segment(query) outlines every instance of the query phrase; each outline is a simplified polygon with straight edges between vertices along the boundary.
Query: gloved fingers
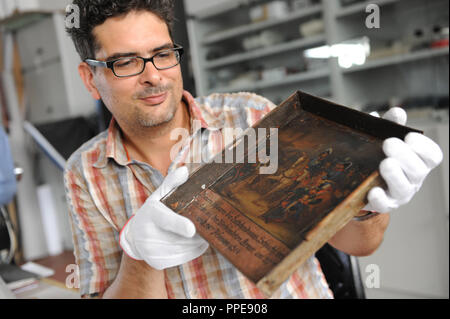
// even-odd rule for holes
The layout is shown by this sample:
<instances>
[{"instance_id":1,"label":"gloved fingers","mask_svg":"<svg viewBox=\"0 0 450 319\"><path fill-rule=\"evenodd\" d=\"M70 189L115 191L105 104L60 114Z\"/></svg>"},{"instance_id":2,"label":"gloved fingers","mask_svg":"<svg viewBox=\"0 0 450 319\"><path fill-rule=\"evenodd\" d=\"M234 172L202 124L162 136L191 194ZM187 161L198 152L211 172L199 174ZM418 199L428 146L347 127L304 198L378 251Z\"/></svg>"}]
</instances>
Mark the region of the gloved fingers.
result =
<instances>
[{"instance_id":1,"label":"gloved fingers","mask_svg":"<svg viewBox=\"0 0 450 319\"><path fill-rule=\"evenodd\" d=\"M162 229L179 235L187 238L191 238L195 235L196 231L195 226L189 219L176 213L159 201L152 201L150 207L155 210L151 212L151 216L153 223L158 227Z\"/></svg>"},{"instance_id":2,"label":"gloved fingers","mask_svg":"<svg viewBox=\"0 0 450 319\"><path fill-rule=\"evenodd\" d=\"M394 107L390 109L381 117L384 119L389 120L396 123L401 125L405 125L407 121L407 114L405 110L401 108L397 107Z\"/></svg>"},{"instance_id":3,"label":"gloved fingers","mask_svg":"<svg viewBox=\"0 0 450 319\"><path fill-rule=\"evenodd\" d=\"M414 194L416 190L415 186L411 184L411 183L405 175L402 169L400 163L396 159L392 158L385 158L380 164L380 174L386 183L388 187L388 194L394 199L401 202L405 203L409 201Z\"/></svg>"},{"instance_id":4,"label":"gloved fingers","mask_svg":"<svg viewBox=\"0 0 450 319\"><path fill-rule=\"evenodd\" d=\"M429 138L421 134L412 132L406 136L405 141L411 148L425 163L430 170L435 168L442 162L443 158L443 153L439 145Z\"/></svg>"},{"instance_id":5,"label":"gloved fingers","mask_svg":"<svg viewBox=\"0 0 450 319\"><path fill-rule=\"evenodd\" d=\"M412 184L419 185L421 184L429 172L430 170L424 162L413 150L410 146L401 140L397 138L390 138L385 140L383 144L383 150L387 157L393 158L397 160L401 167L404 173Z\"/></svg>"},{"instance_id":6,"label":"gloved fingers","mask_svg":"<svg viewBox=\"0 0 450 319\"><path fill-rule=\"evenodd\" d=\"M208 244L204 239L199 236L195 236L192 238L187 239L184 237L178 235L176 239L171 238L171 239L164 240L164 238L141 238L136 241L136 245L137 249L142 257L149 256L161 258L165 256L169 257L175 255L180 255L185 252L195 250Z\"/></svg>"},{"instance_id":7,"label":"gloved fingers","mask_svg":"<svg viewBox=\"0 0 450 319\"><path fill-rule=\"evenodd\" d=\"M133 238L131 238L131 235L129 231L132 223L134 222L133 217L131 217L122 229L120 233L119 239L119 243L123 251L131 258L135 260L142 260L134 244Z\"/></svg>"},{"instance_id":8,"label":"gloved fingers","mask_svg":"<svg viewBox=\"0 0 450 319\"><path fill-rule=\"evenodd\" d=\"M367 197L368 203L363 210L371 211L375 211L381 213L387 213L397 208L398 208L394 200L387 195L385 190L380 187L373 187L369 192Z\"/></svg>"},{"instance_id":9,"label":"gloved fingers","mask_svg":"<svg viewBox=\"0 0 450 319\"><path fill-rule=\"evenodd\" d=\"M183 184L188 180L189 176L189 172L187 166L183 166L178 168L171 172L167 175L162 183L155 192L153 192L149 198L151 200L159 200L165 196L171 191L179 186Z\"/></svg>"},{"instance_id":10,"label":"gloved fingers","mask_svg":"<svg viewBox=\"0 0 450 319\"><path fill-rule=\"evenodd\" d=\"M172 267L180 265L190 261L200 256L207 250L209 246L207 242L203 241L195 244L195 245L187 245L174 246L173 244L159 245L154 244L149 246L139 246L140 253L144 256L144 260L152 267L156 269L161 270Z\"/></svg>"}]
</instances>

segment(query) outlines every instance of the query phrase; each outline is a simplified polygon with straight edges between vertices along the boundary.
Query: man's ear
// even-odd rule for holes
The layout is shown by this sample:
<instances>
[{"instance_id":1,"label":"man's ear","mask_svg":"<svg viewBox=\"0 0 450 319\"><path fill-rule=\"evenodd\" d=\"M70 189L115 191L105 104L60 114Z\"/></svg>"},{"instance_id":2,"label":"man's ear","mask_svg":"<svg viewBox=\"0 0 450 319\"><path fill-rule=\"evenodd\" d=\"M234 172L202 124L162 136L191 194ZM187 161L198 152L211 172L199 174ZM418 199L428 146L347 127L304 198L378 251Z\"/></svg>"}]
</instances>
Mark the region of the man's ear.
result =
<instances>
[{"instance_id":1,"label":"man's ear","mask_svg":"<svg viewBox=\"0 0 450 319\"><path fill-rule=\"evenodd\" d=\"M92 97L96 100L100 100L102 98L101 97L97 88L94 81L94 76L93 72L94 72L88 64L84 62L81 62L78 67L78 70L81 78L88 91L91 93Z\"/></svg>"}]
</instances>

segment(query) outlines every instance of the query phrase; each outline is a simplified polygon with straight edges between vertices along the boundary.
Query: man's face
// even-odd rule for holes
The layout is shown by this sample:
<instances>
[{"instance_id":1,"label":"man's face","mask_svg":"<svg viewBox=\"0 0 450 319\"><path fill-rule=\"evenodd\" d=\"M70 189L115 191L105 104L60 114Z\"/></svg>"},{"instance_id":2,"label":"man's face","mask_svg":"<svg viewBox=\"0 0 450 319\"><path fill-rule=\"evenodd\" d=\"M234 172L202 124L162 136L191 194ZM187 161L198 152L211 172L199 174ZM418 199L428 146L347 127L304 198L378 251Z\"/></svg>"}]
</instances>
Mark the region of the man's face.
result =
<instances>
[{"instance_id":1,"label":"man's face","mask_svg":"<svg viewBox=\"0 0 450 319\"><path fill-rule=\"evenodd\" d=\"M148 127L154 127L171 121L180 105L183 91L183 86L180 65L166 70L157 70L152 63L148 62L143 73L132 77L120 78L116 77L110 69L104 68L99 68L95 71L93 80L98 91L105 104L114 116L122 129L136 130ZM103 24L93 30L94 35L101 48L97 53L96 59L103 61L110 60L125 56L133 56L150 57L163 50L173 46L167 26L164 21L150 12L141 11L129 13L125 16L109 19Z\"/></svg>"}]
</instances>

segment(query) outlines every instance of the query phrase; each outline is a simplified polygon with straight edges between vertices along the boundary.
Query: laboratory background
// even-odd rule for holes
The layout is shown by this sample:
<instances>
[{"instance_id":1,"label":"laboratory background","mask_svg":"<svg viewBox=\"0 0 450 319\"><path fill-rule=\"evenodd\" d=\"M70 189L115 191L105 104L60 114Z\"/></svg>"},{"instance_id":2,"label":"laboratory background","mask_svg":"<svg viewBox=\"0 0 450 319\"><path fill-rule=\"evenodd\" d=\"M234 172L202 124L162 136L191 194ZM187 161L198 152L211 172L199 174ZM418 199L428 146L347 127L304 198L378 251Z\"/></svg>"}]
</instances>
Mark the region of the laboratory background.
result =
<instances>
[{"instance_id":1,"label":"laboratory background","mask_svg":"<svg viewBox=\"0 0 450 319\"><path fill-rule=\"evenodd\" d=\"M427 178L421 190L410 203L391 213L391 222L379 249L372 256L341 259L338 269L351 275L354 287L338 282L332 284L338 298L396 299L449 298L449 1L444 0L191 0L176 0L175 42L186 48L181 65L185 88L195 96L205 96L213 93L254 92L278 104L298 90L368 113L376 111L382 114L395 105L404 108L408 115L408 126L421 130L441 147L445 159ZM69 25L76 27L76 16L68 20L65 15L75 13L68 0L0 0L0 119L4 137L3 143L9 144L11 154L0 153L0 161L7 163L16 176L13 197L1 202L0 229L0 298L58 298L77 299L77 273L63 179L63 169L68 158L81 145L108 127L111 116L103 104L92 99L82 83L77 70L80 59L64 28Z\"/></svg>"}]
</instances>

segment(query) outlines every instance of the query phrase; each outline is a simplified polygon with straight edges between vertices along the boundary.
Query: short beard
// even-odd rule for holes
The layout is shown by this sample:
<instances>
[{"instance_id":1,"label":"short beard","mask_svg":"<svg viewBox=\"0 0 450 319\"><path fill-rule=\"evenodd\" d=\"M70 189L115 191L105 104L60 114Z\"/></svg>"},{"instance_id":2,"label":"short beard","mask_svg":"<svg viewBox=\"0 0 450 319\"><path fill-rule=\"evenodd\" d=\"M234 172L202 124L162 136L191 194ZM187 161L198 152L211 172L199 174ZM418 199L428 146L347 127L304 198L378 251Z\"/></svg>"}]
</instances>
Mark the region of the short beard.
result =
<instances>
[{"instance_id":1,"label":"short beard","mask_svg":"<svg viewBox=\"0 0 450 319\"><path fill-rule=\"evenodd\" d=\"M172 121L175 116L176 110L177 110L176 105L169 105L170 108L164 118L149 118L149 116L147 116L141 113L139 109L135 109L135 117L137 120L140 126L146 128L157 127L170 122L171 121Z\"/></svg>"},{"instance_id":2,"label":"short beard","mask_svg":"<svg viewBox=\"0 0 450 319\"><path fill-rule=\"evenodd\" d=\"M171 101L173 102L167 107L169 108L165 117L161 118L151 118L143 113L136 107L134 116L140 126L146 128L157 127L170 122L174 118L177 109L177 105L175 101ZM146 96L151 95L159 94L165 92L170 92L174 86L168 84L167 86L157 87L150 87L145 89L141 92L136 93L133 97L135 99L145 98Z\"/></svg>"}]
</instances>

